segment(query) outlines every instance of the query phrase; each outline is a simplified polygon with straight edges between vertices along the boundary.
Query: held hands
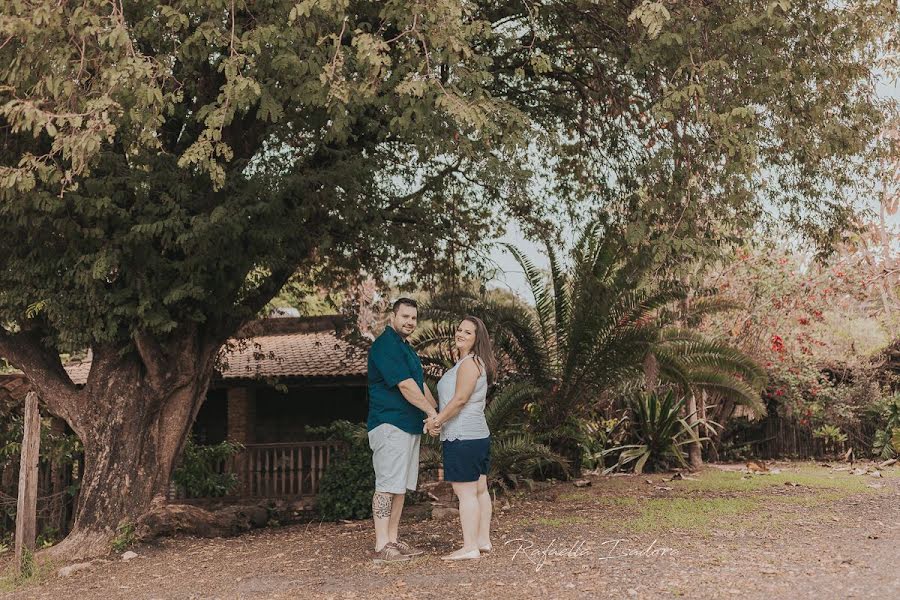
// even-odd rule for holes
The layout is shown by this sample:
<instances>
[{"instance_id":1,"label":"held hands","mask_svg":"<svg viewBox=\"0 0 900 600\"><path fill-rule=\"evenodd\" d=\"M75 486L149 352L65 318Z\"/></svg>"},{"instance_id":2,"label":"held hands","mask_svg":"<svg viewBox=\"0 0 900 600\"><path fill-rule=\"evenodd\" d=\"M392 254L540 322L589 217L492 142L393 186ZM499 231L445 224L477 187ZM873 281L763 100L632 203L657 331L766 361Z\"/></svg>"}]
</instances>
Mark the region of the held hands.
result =
<instances>
[{"instance_id":1,"label":"held hands","mask_svg":"<svg viewBox=\"0 0 900 600\"><path fill-rule=\"evenodd\" d=\"M423 433L426 433L434 437L440 434L441 426L442 426L437 420L437 415L436 415L425 418L424 420Z\"/></svg>"}]
</instances>

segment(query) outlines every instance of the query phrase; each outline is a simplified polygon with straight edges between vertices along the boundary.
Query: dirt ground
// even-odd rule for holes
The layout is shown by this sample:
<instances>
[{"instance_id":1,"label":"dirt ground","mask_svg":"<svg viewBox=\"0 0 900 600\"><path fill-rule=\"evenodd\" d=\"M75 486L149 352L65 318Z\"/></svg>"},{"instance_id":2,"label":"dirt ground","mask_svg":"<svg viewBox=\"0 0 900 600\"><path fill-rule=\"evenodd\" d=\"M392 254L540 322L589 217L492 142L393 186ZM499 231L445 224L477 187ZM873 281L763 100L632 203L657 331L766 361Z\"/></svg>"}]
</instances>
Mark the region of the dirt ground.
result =
<instances>
[{"instance_id":1,"label":"dirt ground","mask_svg":"<svg viewBox=\"0 0 900 600\"><path fill-rule=\"evenodd\" d=\"M372 531L368 521L345 524L314 523L268 528L227 539L175 538L133 548L139 556L125 563L115 555L67 578L56 577L55 566L18 585L6 577L4 599L36 599L391 598L765 598L900 598L900 467L876 470L869 464L772 463L768 474L744 473L741 465L718 465L673 481L670 474L591 477L588 488L560 482L496 500L493 533L495 551L477 561L446 563L437 557L456 548L462 538L456 522L409 517L401 527L401 537L428 550L425 555L405 563L377 567L371 561Z\"/></svg>"}]
</instances>

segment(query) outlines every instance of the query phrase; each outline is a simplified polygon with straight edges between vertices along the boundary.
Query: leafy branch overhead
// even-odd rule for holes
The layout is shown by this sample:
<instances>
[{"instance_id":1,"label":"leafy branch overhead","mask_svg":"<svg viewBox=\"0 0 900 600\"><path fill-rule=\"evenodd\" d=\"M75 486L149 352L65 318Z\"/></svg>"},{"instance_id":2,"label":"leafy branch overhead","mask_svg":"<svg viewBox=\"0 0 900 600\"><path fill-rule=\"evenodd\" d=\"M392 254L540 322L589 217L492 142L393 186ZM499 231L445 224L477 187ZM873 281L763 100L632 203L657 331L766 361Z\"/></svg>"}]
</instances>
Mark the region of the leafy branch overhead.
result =
<instances>
[{"instance_id":1,"label":"leafy branch overhead","mask_svg":"<svg viewBox=\"0 0 900 600\"><path fill-rule=\"evenodd\" d=\"M216 189L223 188L233 160L251 160L260 141L301 151L319 136L327 142L343 142L354 135L354 122L363 111L377 118L382 139L413 133L422 138L421 122L463 134L462 139L500 134L505 122L518 119L516 111L480 91L489 61L473 49L474 40L490 31L490 24L472 16L470 7L454 1L366 3L320 0L255 4L237 0L223 3L172 2L162 6L92 0L73 6L21 1L10 2L0 26L10 68L3 73L1 114L18 140L22 158L2 166L0 189L31 190L38 182L62 191L77 189L79 177L89 175L107 145L115 141L137 165L156 152L174 156L179 167L207 176ZM393 107L392 93L403 98ZM22 51L30 47L41 48L41 52Z\"/></svg>"}]
</instances>

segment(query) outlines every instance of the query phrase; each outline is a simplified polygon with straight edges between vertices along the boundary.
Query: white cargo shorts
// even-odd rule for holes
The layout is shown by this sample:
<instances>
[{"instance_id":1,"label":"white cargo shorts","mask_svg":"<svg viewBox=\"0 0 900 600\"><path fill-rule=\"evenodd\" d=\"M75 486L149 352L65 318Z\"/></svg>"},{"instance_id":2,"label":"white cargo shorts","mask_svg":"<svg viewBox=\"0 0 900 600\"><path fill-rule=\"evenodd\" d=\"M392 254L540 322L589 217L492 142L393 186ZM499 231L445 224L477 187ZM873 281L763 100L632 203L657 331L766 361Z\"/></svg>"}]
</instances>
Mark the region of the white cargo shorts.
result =
<instances>
[{"instance_id":1,"label":"white cargo shorts","mask_svg":"<svg viewBox=\"0 0 900 600\"><path fill-rule=\"evenodd\" d=\"M415 491L417 487L420 443L421 435L411 434L391 424L383 423L368 432L369 443L373 453L373 466L376 476L375 491L396 494L404 494L407 489Z\"/></svg>"}]
</instances>

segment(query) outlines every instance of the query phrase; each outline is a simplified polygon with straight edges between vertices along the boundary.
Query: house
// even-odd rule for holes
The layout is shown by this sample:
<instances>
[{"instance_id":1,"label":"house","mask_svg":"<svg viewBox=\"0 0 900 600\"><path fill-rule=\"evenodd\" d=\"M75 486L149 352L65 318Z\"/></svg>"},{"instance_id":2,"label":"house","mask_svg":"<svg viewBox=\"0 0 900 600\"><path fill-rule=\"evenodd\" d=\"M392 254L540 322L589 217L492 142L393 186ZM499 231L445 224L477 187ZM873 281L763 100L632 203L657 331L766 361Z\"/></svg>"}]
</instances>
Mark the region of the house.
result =
<instances>
[{"instance_id":1,"label":"house","mask_svg":"<svg viewBox=\"0 0 900 600\"><path fill-rule=\"evenodd\" d=\"M306 430L307 426L325 425L339 418L361 423L367 417L367 350L342 338L343 320L339 315L311 317L280 317L257 320L248 324L224 347L206 398L193 425L194 440L201 444L213 444L226 440L239 443L245 448L219 469L238 475L238 486L233 495L242 498L278 497L313 498L317 492L319 479L339 444L315 439ZM23 397L28 384L20 373L0 376L0 385ZM91 368L89 355L83 362L65 365L74 383L83 385ZM172 486L170 496L174 499L185 499L185 492Z\"/></svg>"}]
</instances>

